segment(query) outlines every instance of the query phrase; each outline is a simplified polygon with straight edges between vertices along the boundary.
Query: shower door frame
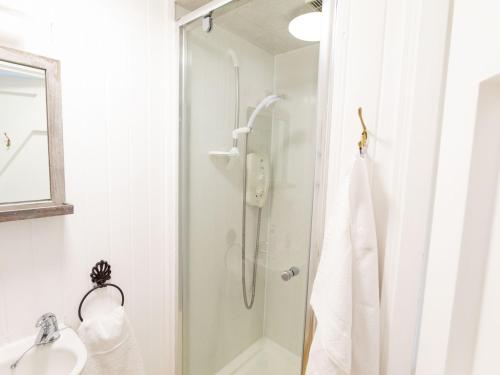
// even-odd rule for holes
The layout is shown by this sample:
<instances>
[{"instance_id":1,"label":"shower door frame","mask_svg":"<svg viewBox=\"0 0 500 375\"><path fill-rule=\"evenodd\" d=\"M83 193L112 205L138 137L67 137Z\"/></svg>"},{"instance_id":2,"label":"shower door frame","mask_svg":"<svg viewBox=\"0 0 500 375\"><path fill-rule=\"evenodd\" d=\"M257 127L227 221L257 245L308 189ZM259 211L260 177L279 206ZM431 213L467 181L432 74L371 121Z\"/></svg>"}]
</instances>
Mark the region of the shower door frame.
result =
<instances>
[{"instance_id":1,"label":"shower door frame","mask_svg":"<svg viewBox=\"0 0 500 375\"><path fill-rule=\"evenodd\" d=\"M331 129L333 106L333 88L331 83L333 75L333 57L334 29L337 4L337 0L323 0L322 32L318 65L315 164L314 173L313 206L310 230L309 258L305 326L303 338L302 373L304 375L310 341L314 333L315 325L314 314L309 303L310 295L320 256L324 230L326 195L328 176L329 144ZM187 14L175 21L175 56L177 60L177 87L175 99L177 112L176 117L178 125L177 148L178 152L177 169L177 206L178 210L176 239L177 247L176 266L177 270L175 279L177 291L176 305L175 350L175 375L182 375L183 345L183 305L183 263L181 243L182 233L182 228L180 224L182 192L181 186L182 180L182 172L180 167L181 157L181 147L183 132L183 115L184 75L185 47L183 37L183 27L207 14L236 0L214 0Z\"/></svg>"}]
</instances>

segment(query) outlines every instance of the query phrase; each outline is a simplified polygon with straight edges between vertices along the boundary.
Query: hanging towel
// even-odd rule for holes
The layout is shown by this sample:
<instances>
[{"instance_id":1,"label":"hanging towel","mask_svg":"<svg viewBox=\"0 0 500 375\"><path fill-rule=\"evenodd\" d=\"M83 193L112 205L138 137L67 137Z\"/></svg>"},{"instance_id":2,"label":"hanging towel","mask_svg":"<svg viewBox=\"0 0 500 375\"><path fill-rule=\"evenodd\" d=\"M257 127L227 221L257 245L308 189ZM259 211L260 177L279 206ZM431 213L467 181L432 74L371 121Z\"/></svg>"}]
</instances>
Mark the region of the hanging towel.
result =
<instances>
[{"instance_id":1,"label":"hanging towel","mask_svg":"<svg viewBox=\"0 0 500 375\"><path fill-rule=\"evenodd\" d=\"M332 208L331 219L327 219L322 253L311 297L311 302L317 321L317 327L310 351L306 375L379 375L379 291L377 241L372 202L366 163L366 158L357 157L347 178L344 182Z\"/></svg>"},{"instance_id":2,"label":"hanging towel","mask_svg":"<svg viewBox=\"0 0 500 375\"><path fill-rule=\"evenodd\" d=\"M82 375L144 375L145 373L141 356L128 319L122 306L119 306L107 314L100 315L83 321L78 329L78 333L81 339L87 348L88 354L88 359Z\"/></svg>"}]
</instances>

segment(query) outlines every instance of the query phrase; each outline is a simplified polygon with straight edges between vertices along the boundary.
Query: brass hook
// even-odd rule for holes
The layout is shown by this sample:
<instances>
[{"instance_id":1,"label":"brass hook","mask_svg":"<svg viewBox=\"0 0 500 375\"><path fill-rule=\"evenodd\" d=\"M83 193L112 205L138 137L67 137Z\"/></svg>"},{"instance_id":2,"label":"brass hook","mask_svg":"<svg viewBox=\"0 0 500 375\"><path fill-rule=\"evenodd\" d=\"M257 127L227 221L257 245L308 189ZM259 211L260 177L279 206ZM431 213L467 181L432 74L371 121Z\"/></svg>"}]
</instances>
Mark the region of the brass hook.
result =
<instances>
[{"instance_id":1,"label":"brass hook","mask_svg":"<svg viewBox=\"0 0 500 375\"><path fill-rule=\"evenodd\" d=\"M362 111L362 107L358 107L358 114L363 130L362 132L360 141L358 142L358 146L360 153L361 154L362 154L364 149L366 148L368 139L368 134L366 125L364 121Z\"/></svg>"},{"instance_id":2,"label":"brass hook","mask_svg":"<svg viewBox=\"0 0 500 375\"><path fill-rule=\"evenodd\" d=\"M11 140L7 134L8 133L4 132L5 140L5 144L7 149L9 149L11 146Z\"/></svg>"}]
</instances>

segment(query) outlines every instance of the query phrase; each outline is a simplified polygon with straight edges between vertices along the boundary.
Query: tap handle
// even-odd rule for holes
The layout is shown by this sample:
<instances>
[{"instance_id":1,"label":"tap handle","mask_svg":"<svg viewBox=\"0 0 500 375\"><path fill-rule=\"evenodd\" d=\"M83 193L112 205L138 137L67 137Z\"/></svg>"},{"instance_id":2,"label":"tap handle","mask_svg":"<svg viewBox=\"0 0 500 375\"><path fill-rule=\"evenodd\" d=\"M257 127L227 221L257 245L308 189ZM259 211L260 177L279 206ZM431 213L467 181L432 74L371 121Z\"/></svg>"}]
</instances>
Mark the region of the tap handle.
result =
<instances>
[{"instance_id":1,"label":"tap handle","mask_svg":"<svg viewBox=\"0 0 500 375\"><path fill-rule=\"evenodd\" d=\"M38 328L41 327L45 327L49 325L49 321L50 322L57 328L57 319L55 315L56 314L50 313L45 313L47 314L43 314L38 320L36 324L37 329Z\"/></svg>"},{"instance_id":2,"label":"tap handle","mask_svg":"<svg viewBox=\"0 0 500 375\"><path fill-rule=\"evenodd\" d=\"M288 281L292 278L298 275L300 271L296 266L294 266L289 269L284 271L281 273L281 277L283 281Z\"/></svg>"}]
</instances>

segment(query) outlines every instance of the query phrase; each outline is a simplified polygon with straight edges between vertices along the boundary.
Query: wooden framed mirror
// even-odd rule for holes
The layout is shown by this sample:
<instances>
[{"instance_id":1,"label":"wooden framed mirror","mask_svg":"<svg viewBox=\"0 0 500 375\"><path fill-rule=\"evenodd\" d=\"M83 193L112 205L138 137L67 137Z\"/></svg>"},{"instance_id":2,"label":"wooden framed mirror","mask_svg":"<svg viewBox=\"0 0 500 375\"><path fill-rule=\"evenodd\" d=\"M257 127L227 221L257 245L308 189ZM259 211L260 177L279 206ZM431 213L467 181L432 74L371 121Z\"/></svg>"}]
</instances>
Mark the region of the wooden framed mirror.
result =
<instances>
[{"instance_id":1,"label":"wooden framed mirror","mask_svg":"<svg viewBox=\"0 0 500 375\"><path fill-rule=\"evenodd\" d=\"M73 206L65 202L65 187L60 72L60 63L56 60L0 46L0 218L0 222L69 214L73 214Z\"/></svg>"}]
</instances>

